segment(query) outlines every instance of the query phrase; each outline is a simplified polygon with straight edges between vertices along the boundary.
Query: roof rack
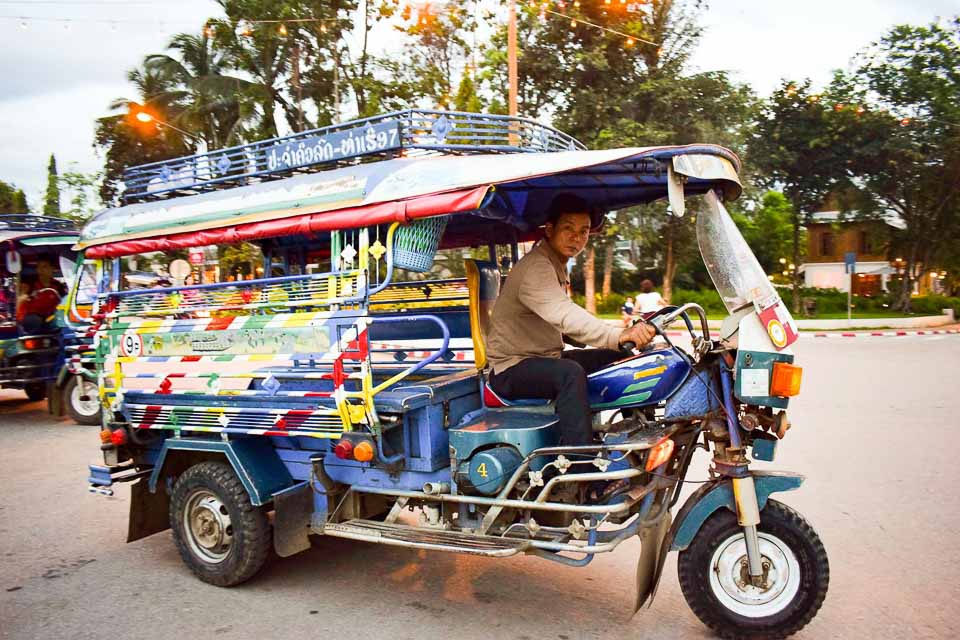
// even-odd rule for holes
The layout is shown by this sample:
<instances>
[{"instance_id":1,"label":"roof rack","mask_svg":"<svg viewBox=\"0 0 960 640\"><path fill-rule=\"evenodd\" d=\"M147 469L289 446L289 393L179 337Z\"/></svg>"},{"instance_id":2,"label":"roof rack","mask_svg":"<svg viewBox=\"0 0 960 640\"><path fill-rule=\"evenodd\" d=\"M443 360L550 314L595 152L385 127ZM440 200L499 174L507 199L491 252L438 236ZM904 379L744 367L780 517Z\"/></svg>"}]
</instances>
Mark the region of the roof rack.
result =
<instances>
[{"instance_id":1,"label":"roof rack","mask_svg":"<svg viewBox=\"0 0 960 640\"><path fill-rule=\"evenodd\" d=\"M409 109L205 153L132 167L124 172L124 200L130 202L210 191L327 169L342 165L414 155L539 152L582 150L586 147L573 137L529 119L509 116L449 111Z\"/></svg>"},{"instance_id":2,"label":"roof rack","mask_svg":"<svg viewBox=\"0 0 960 640\"><path fill-rule=\"evenodd\" d=\"M69 219L27 214L0 214L0 230L36 232L77 232L78 230L75 222Z\"/></svg>"}]
</instances>

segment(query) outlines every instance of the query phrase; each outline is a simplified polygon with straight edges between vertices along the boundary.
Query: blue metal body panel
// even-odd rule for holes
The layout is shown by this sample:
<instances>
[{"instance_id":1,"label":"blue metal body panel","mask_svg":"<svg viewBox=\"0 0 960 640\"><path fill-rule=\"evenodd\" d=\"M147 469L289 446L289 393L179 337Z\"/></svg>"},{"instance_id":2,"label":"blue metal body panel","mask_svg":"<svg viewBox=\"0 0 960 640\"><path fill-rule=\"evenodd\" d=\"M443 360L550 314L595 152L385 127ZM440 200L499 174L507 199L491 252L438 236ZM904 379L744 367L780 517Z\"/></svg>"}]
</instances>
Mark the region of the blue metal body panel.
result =
<instances>
[{"instance_id":1,"label":"blue metal body panel","mask_svg":"<svg viewBox=\"0 0 960 640\"><path fill-rule=\"evenodd\" d=\"M588 389L591 408L595 410L650 405L654 405L664 402L686 379L690 372L690 367L684 359L671 349L665 348L642 354L620 362L588 376Z\"/></svg>"},{"instance_id":2,"label":"blue metal body panel","mask_svg":"<svg viewBox=\"0 0 960 640\"><path fill-rule=\"evenodd\" d=\"M450 456L456 460L458 468L460 461L469 460L476 451L500 445L508 445L514 447L523 458L536 449L559 444L558 417L552 413L538 413L515 409L489 409L470 421L449 431ZM544 458L535 460L531 464L531 469L538 470L548 461Z\"/></svg>"},{"instance_id":3,"label":"blue metal body panel","mask_svg":"<svg viewBox=\"0 0 960 640\"><path fill-rule=\"evenodd\" d=\"M271 443L265 438L253 437L229 441L198 439L167 438L164 442L149 481L150 492L155 492L165 462L170 451L199 451L221 453L227 458L250 497L252 503L258 506L268 503L274 493L290 486L293 481L289 472Z\"/></svg>"},{"instance_id":4,"label":"blue metal body panel","mask_svg":"<svg viewBox=\"0 0 960 640\"><path fill-rule=\"evenodd\" d=\"M731 480L721 480L701 487L689 497L677 514L668 537L670 550L684 550L689 547L704 522L717 510L725 507L736 514L736 507ZM754 481L758 504L761 510L765 507L767 500L772 493L795 490L805 481L803 476L786 472L769 472L751 471Z\"/></svg>"},{"instance_id":5,"label":"blue metal body panel","mask_svg":"<svg viewBox=\"0 0 960 640\"><path fill-rule=\"evenodd\" d=\"M448 467L433 472L411 471L391 471L377 468L368 463L363 463L352 460L343 460L336 458L332 453L326 455L324 459L324 470L332 480L355 487L363 487L384 488L408 491L420 491L426 482L450 482L451 473Z\"/></svg>"}]
</instances>

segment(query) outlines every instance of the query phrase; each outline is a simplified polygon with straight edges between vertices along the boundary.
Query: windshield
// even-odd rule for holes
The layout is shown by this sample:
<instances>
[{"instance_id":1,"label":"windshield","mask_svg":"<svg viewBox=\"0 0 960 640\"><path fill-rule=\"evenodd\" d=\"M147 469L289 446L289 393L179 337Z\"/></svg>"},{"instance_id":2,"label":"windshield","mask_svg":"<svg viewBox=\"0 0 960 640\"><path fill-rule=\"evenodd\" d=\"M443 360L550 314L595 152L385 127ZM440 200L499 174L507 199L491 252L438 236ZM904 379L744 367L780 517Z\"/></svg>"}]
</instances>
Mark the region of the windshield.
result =
<instances>
[{"instance_id":1,"label":"windshield","mask_svg":"<svg viewBox=\"0 0 960 640\"><path fill-rule=\"evenodd\" d=\"M711 190L705 196L706 208L699 213L697 223L697 238L703 261L728 311L732 313L736 309L748 303L757 303L766 308L765 302L778 295L753 253L715 192Z\"/></svg>"}]
</instances>

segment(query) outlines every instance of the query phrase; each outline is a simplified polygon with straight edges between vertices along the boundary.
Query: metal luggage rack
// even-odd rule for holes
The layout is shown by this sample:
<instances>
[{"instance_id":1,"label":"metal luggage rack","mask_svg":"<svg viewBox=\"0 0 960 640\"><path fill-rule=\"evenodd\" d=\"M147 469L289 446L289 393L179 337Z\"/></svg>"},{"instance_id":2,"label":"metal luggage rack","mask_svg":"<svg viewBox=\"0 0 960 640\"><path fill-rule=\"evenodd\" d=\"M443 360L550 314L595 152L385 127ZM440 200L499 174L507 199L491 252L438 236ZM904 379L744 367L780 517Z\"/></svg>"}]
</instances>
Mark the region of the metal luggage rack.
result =
<instances>
[{"instance_id":1,"label":"metal luggage rack","mask_svg":"<svg viewBox=\"0 0 960 640\"><path fill-rule=\"evenodd\" d=\"M189 156L132 167L124 172L124 201L134 202L164 197L199 193L328 169L344 165L414 155L541 152L581 150L586 147L573 137L529 119L509 116L448 111L410 109L357 120L276 138Z\"/></svg>"},{"instance_id":2,"label":"metal luggage rack","mask_svg":"<svg viewBox=\"0 0 960 640\"><path fill-rule=\"evenodd\" d=\"M60 232L65 231L74 232L78 231L76 225L73 221L68 219L26 214L15 214L11 215L0 215L0 230L39 232Z\"/></svg>"}]
</instances>

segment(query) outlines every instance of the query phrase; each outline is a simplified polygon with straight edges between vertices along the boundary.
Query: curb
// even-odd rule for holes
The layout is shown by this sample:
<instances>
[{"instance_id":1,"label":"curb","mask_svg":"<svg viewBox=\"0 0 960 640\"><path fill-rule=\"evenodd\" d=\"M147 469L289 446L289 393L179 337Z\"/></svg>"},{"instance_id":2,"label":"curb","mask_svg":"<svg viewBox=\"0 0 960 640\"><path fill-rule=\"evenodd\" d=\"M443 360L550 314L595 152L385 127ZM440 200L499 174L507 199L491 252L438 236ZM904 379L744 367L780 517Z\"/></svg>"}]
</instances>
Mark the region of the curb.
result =
<instances>
[{"instance_id":1,"label":"curb","mask_svg":"<svg viewBox=\"0 0 960 640\"><path fill-rule=\"evenodd\" d=\"M841 337L892 337L915 336L933 335L954 334L960 334L960 330L955 329L933 330L914 330L908 331L904 330L886 331L850 332L816 332L812 336L818 338Z\"/></svg>"}]
</instances>

